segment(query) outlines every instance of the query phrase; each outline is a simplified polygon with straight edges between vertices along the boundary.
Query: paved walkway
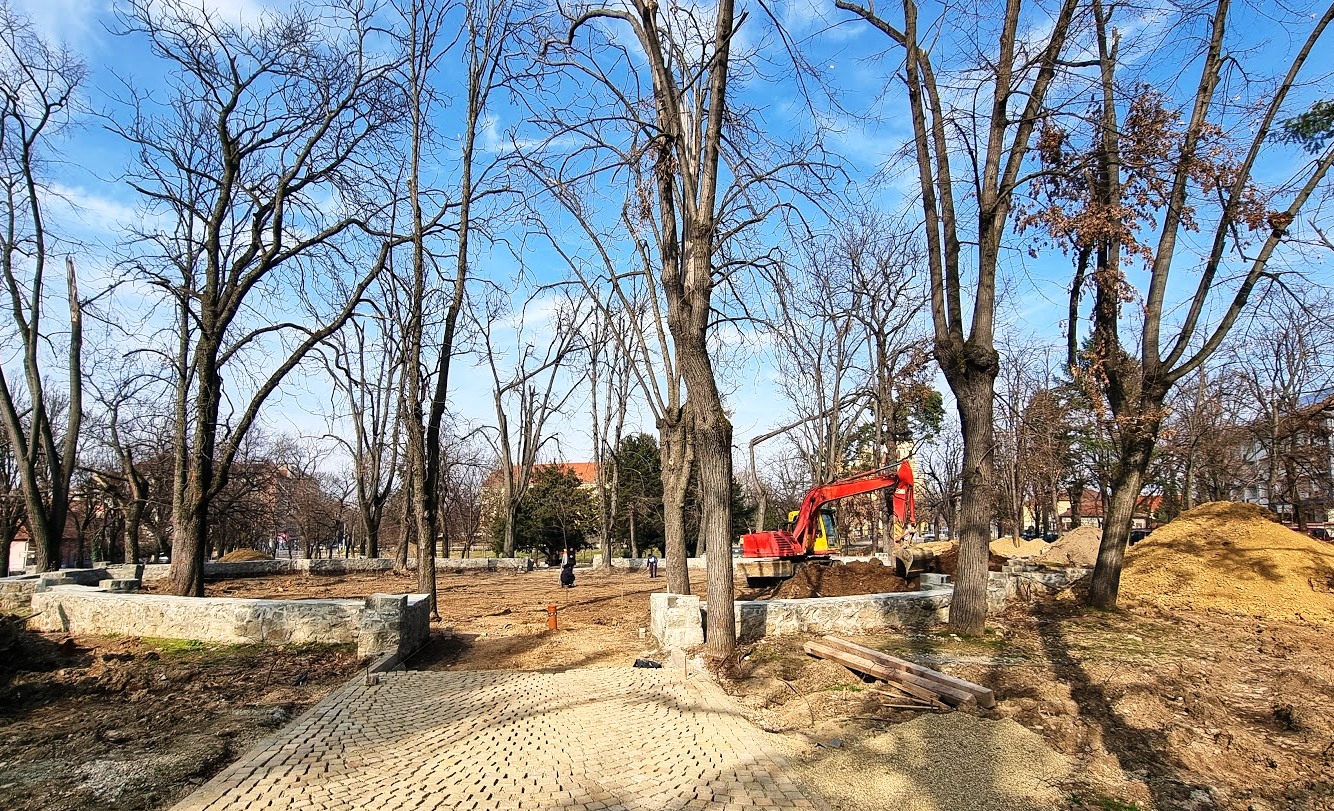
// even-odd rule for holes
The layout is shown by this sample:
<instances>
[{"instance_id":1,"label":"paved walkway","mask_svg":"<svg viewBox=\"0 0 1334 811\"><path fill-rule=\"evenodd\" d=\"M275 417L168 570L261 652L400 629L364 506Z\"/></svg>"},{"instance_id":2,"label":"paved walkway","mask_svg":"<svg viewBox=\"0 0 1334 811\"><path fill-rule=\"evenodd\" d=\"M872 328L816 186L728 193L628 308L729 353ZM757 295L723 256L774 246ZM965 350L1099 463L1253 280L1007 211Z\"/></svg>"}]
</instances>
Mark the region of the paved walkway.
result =
<instances>
[{"instance_id":1,"label":"paved walkway","mask_svg":"<svg viewBox=\"0 0 1334 811\"><path fill-rule=\"evenodd\" d=\"M648 811L752 811L758 808L825 809L821 800L807 797L785 774L789 764L767 735L739 715L729 699L703 677L653 669L614 668L546 673L499 671L392 673L371 687L359 679L345 685L175 807L175 811L209 811L271 808L396 811L400 809L556 809Z\"/></svg>"}]
</instances>

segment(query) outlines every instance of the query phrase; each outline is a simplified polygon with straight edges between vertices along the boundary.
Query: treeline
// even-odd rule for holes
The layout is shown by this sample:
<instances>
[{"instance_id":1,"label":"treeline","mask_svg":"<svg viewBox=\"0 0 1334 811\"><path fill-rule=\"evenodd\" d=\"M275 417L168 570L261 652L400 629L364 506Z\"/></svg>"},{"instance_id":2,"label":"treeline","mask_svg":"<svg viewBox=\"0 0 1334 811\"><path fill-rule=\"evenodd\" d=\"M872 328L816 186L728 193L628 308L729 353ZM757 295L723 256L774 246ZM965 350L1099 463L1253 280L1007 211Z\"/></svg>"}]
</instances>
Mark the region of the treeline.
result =
<instances>
[{"instance_id":1,"label":"treeline","mask_svg":"<svg viewBox=\"0 0 1334 811\"><path fill-rule=\"evenodd\" d=\"M1238 429L1269 421L1265 499L1305 487L1278 449L1301 443L1287 427L1306 402L1245 349L1281 330L1324 317L1317 282L1331 247L1321 220L1332 161L1330 106L1313 74L1334 7L1317 3L1256 16L1225 2L1163 10L1147 22L1137 10L1082 0L1017 1L969 10L906 1L882 7L841 0L778 14L734 0L684 6L414 0L295 2L248 17L185 0L127 0L104 21L120 52L145 55L139 81L96 71L0 6L0 163L4 184L0 269L7 295L0 415L9 445L5 503L33 539L39 569L53 568L84 470L119 471L129 512L150 503L172 550L174 591L197 596L229 489L248 469L246 444L281 413L303 412L303 432L341 445L349 462L346 534L372 555L417 548L419 589L434 596L436 550L477 537L462 494L495 472L496 549L513 556L535 536L525 528L545 464L564 457L558 425L586 425L595 469L590 520L608 557L634 507L616 480L621 443L651 426L657 448L662 543L670 590L688 592L690 551L708 557L709 651L724 656L735 643L730 555L744 486L767 524L767 490L792 490L914 454L962 546L950 626L968 634L984 628L987 545L995 527L1086 479L1105 495L1104 540L1089 601L1114 607L1131 516L1147 486L1183 502L1206 495L1227 466L1202 393L1229 393L1224 415ZM87 195L60 174L78 163L118 179L133 211L101 238L76 240L74 220L55 202ZM785 413L742 447L733 420L763 410L752 388L762 375L781 393ZM1294 44L1280 60L1246 60L1274 32ZM139 465L155 466L156 496L135 494ZM756 449L781 435L787 450Z\"/></svg>"}]
</instances>

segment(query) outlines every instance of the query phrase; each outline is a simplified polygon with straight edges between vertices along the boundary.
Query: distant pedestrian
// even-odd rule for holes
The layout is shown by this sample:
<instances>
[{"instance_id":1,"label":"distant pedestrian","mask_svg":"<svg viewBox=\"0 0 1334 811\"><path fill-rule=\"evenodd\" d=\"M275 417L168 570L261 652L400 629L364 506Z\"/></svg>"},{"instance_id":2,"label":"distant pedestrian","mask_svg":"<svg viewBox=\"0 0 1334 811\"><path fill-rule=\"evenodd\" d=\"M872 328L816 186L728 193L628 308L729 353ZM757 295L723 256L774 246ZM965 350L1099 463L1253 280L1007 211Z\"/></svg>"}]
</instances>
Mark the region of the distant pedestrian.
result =
<instances>
[{"instance_id":1,"label":"distant pedestrian","mask_svg":"<svg viewBox=\"0 0 1334 811\"><path fill-rule=\"evenodd\" d=\"M650 552L647 558L647 565L650 578L656 578L658 575L658 558L654 552Z\"/></svg>"},{"instance_id":2,"label":"distant pedestrian","mask_svg":"<svg viewBox=\"0 0 1334 811\"><path fill-rule=\"evenodd\" d=\"M575 580L574 569L576 561L573 550L566 548L562 554L561 563L560 584L562 588L573 588Z\"/></svg>"}]
</instances>

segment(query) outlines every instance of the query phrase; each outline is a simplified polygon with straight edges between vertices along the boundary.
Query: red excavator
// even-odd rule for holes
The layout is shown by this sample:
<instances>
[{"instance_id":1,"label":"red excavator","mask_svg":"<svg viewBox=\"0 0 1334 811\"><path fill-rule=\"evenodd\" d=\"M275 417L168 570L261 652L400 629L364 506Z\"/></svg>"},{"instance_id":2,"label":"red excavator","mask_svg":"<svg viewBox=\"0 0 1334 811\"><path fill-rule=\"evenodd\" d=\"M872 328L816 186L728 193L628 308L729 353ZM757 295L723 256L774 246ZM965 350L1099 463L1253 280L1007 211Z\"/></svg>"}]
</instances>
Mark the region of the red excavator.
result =
<instances>
[{"instance_id":1,"label":"red excavator","mask_svg":"<svg viewBox=\"0 0 1334 811\"><path fill-rule=\"evenodd\" d=\"M798 562L816 560L829 555L836 550L837 537L832 510L826 507L830 503L847 497L889 489L893 490L891 502L894 520L903 524L911 524L915 517L912 468L908 460L902 460L894 472L887 467L812 488L803 499L799 510L789 515L791 529L756 532L742 536L742 560L740 568L751 585L759 585L791 577Z\"/></svg>"}]
</instances>

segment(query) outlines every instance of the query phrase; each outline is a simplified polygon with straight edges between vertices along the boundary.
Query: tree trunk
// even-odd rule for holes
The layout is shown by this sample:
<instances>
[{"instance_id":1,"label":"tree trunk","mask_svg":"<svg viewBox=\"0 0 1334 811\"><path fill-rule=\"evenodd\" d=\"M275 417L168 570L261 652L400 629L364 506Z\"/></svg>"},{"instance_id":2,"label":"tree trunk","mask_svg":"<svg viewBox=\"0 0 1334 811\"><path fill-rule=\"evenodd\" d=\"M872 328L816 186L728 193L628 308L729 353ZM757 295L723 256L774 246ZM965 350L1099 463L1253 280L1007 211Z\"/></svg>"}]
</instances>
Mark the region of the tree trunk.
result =
<instances>
[{"instance_id":1,"label":"tree trunk","mask_svg":"<svg viewBox=\"0 0 1334 811\"><path fill-rule=\"evenodd\" d=\"M712 413L696 413L695 436L701 515L700 540L706 542L708 622L706 632L707 650L714 656L728 656L735 648L736 630L733 606L734 602L733 567L730 536L731 527L732 439L732 425L720 407Z\"/></svg>"},{"instance_id":2,"label":"tree trunk","mask_svg":"<svg viewBox=\"0 0 1334 811\"><path fill-rule=\"evenodd\" d=\"M949 613L949 627L957 633L975 636L984 633L987 607L987 592L989 549L995 500L994 485L994 383L1000 362L995 351L969 346L965 351L970 354L960 362L951 363L937 348L937 356L956 396L964 440L961 477L962 494L958 525L954 528L959 556L955 590Z\"/></svg>"},{"instance_id":3,"label":"tree trunk","mask_svg":"<svg viewBox=\"0 0 1334 811\"><path fill-rule=\"evenodd\" d=\"M692 461L691 439L685 409L679 409L674 415L659 420L661 477L663 489L663 528L668 592L676 594L691 594L684 522L684 505Z\"/></svg>"},{"instance_id":4,"label":"tree trunk","mask_svg":"<svg viewBox=\"0 0 1334 811\"><path fill-rule=\"evenodd\" d=\"M425 464L413 470L417 479L414 495L416 499L412 515L416 525L417 547L417 592L430 595L430 610L432 617L439 617L436 601L436 573L435 569L436 549L435 529L437 524L435 499L429 497L430 489Z\"/></svg>"},{"instance_id":5,"label":"tree trunk","mask_svg":"<svg viewBox=\"0 0 1334 811\"><path fill-rule=\"evenodd\" d=\"M708 352L703 324L695 320L695 329L677 337L678 357L689 395L695 463L697 467L698 495L701 514L699 539L706 547L707 572L706 576L708 605L706 635L706 645L709 656L726 657L735 650L736 638L731 530L732 428L718 392Z\"/></svg>"},{"instance_id":6,"label":"tree trunk","mask_svg":"<svg viewBox=\"0 0 1334 811\"><path fill-rule=\"evenodd\" d=\"M173 593L180 596L204 596L203 568L206 539L206 520L198 513L197 509L184 508L178 515L173 517L173 529L171 563L171 580Z\"/></svg>"},{"instance_id":7,"label":"tree trunk","mask_svg":"<svg viewBox=\"0 0 1334 811\"><path fill-rule=\"evenodd\" d=\"M172 566L170 575L174 595L204 597L203 569L207 553L207 520L215 478L214 461L222 383L216 367L218 346L201 340L197 346L195 364L199 374L195 398L196 413L190 452L185 464L182 489L177 493L173 509Z\"/></svg>"},{"instance_id":8,"label":"tree trunk","mask_svg":"<svg viewBox=\"0 0 1334 811\"><path fill-rule=\"evenodd\" d=\"M410 505L412 497L412 488L409 481L407 497L405 501L401 527L399 544L395 554L394 571L403 572L407 570L408 548L415 535L415 525L412 521L412 517Z\"/></svg>"},{"instance_id":9,"label":"tree trunk","mask_svg":"<svg viewBox=\"0 0 1334 811\"><path fill-rule=\"evenodd\" d=\"M1088 598L1089 605L1106 610L1115 609L1119 593L1120 575L1134 512L1148 465L1153 444L1153 439L1142 439L1123 448L1113 475L1112 491L1103 522L1101 545L1091 582Z\"/></svg>"},{"instance_id":10,"label":"tree trunk","mask_svg":"<svg viewBox=\"0 0 1334 811\"><path fill-rule=\"evenodd\" d=\"M877 528L882 553L886 555L893 555L894 551L893 525L895 521L892 495L877 494L872 494L872 499L876 506L876 516ZM905 527L908 517L904 515Z\"/></svg>"}]
</instances>

